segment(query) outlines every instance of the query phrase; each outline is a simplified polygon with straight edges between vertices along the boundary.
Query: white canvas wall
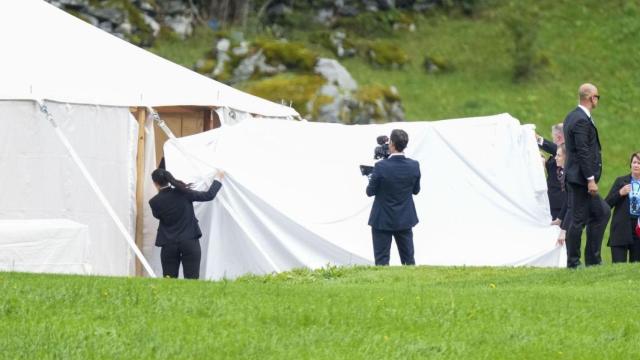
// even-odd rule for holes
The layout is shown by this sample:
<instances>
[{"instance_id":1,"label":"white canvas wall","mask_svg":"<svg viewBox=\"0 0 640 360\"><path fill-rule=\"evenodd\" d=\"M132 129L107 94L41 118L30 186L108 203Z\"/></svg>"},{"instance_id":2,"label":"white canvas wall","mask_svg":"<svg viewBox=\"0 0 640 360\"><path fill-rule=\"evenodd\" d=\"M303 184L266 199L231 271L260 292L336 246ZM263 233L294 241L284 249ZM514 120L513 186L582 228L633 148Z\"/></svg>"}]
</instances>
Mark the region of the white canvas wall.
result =
<instances>
[{"instance_id":1,"label":"white canvas wall","mask_svg":"<svg viewBox=\"0 0 640 360\"><path fill-rule=\"evenodd\" d=\"M0 219L67 219L88 225L90 242L89 254L93 274L116 275L131 275L133 270L133 258L125 241L90 187L55 134L52 127L34 101L0 101L0 214ZM129 232L133 235L135 227L135 161L137 142L137 124L126 107L110 107L90 105L73 105L47 102L48 108L102 190Z\"/></svg>"}]
</instances>

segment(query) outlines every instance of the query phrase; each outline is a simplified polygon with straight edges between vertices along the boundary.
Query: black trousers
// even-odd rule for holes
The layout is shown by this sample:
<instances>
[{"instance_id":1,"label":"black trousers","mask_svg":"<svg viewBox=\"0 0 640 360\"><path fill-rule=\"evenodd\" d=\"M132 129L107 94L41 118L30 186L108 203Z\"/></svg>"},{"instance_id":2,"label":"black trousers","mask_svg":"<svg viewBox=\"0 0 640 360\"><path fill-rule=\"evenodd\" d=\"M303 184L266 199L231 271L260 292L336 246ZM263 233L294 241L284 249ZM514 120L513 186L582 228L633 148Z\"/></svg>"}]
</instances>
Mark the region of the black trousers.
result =
<instances>
[{"instance_id":1,"label":"black trousers","mask_svg":"<svg viewBox=\"0 0 640 360\"><path fill-rule=\"evenodd\" d=\"M375 260L375 264L379 266L389 265L391 243L392 241L392 237L395 238L402 265L415 265L413 239L412 229L396 231L388 231L372 228L373 247Z\"/></svg>"},{"instance_id":2,"label":"black trousers","mask_svg":"<svg viewBox=\"0 0 640 360\"><path fill-rule=\"evenodd\" d=\"M189 240L183 240L176 243L168 244L161 247L161 261L163 272L163 277L178 278L180 264L182 262L184 278L187 279L198 279L199 275L201 256L201 251L200 244L198 239L193 239Z\"/></svg>"},{"instance_id":3,"label":"black trousers","mask_svg":"<svg viewBox=\"0 0 640 360\"><path fill-rule=\"evenodd\" d=\"M599 195L593 196L589 194L586 186L570 183L568 183L567 189L569 193L568 199L572 217L571 222L567 230L566 244L567 248L567 268L577 268L580 264L580 259L581 239L583 230L586 225L586 243L584 252L585 262L586 266L597 265L601 264L601 249L603 236L610 216L610 207Z\"/></svg>"},{"instance_id":4,"label":"black trousers","mask_svg":"<svg viewBox=\"0 0 640 360\"><path fill-rule=\"evenodd\" d=\"M640 240L635 232L635 228L638 220L634 218L630 220L630 225L633 242L634 243L626 245L618 246L611 246L612 263L640 262Z\"/></svg>"}]
</instances>

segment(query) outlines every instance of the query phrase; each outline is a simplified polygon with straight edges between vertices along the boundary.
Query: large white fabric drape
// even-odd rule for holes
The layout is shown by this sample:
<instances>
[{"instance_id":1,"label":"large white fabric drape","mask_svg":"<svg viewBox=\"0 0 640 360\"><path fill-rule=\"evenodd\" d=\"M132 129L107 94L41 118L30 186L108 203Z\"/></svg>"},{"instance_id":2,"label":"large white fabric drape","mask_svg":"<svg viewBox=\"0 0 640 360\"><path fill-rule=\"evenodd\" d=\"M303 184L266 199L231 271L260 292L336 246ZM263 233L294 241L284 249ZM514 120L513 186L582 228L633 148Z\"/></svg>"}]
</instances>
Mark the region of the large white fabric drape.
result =
<instances>
[{"instance_id":1,"label":"large white fabric drape","mask_svg":"<svg viewBox=\"0 0 640 360\"><path fill-rule=\"evenodd\" d=\"M370 229L366 224L373 199L365 195L367 179L359 174L359 164L371 163L376 136L389 133L394 128L401 128L409 132L410 140L406 155L421 162L422 190L415 198L420 223L413 229L417 263L436 265L505 265L562 266L565 260L565 250L555 244L559 228L551 226L543 167L531 129L507 114L434 122L418 122L352 126L279 120L251 119L200 134L167 142L164 147L168 168L178 178L198 184L200 189L206 189L217 166L229 174L216 201L197 205L196 210L204 233L202 274L207 278L235 277L247 273L270 273L302 266L314 268L329 264L367 264L373 261ZM392 252L392 263L400 263L395 248Z\"/></svg>"}]
</instances>

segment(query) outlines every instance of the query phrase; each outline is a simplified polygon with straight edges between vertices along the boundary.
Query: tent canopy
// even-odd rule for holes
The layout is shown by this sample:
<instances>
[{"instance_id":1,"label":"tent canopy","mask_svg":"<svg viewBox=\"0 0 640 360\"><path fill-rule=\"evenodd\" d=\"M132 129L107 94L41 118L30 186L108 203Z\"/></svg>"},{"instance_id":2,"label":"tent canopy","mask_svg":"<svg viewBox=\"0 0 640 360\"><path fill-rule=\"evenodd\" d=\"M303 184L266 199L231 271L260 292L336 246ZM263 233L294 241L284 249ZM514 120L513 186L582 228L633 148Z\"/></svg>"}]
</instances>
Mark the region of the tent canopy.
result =
<instances>
[{"instance_id":1,"label":"tent canopy","mask_svg":"<svg viewBox=\"0 0 640 360\"><path fill-rule=\"evenodd\" d=\"M2 53L0 100L43 99L66 103L124 106L204 106L227 107L240 111L267 117L284 117L299 116L295 110L251 95L215 81L130 44L79 19L41 0L22 0L18 1L0 1L0 32Z\"/></svg>"}]
</instances>

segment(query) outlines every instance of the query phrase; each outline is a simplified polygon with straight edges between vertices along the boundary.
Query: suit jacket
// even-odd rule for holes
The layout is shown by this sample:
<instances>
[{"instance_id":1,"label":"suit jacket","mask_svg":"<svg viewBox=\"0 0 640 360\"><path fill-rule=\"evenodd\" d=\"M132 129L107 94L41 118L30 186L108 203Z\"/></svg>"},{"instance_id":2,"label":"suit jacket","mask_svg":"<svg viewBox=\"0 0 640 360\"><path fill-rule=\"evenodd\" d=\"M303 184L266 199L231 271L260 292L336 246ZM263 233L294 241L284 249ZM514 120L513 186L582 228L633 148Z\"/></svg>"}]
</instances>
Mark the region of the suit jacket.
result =
<instances>
[{"instance_id":1,"label":"suit jacket","mask_svg":"<svg viewBox=\"0 0 640 360\"><path fill-rule=\"evenodd\" d=\"M418 223L416 211L412 196L420 192L420 172L419 163L402 155L396 155L384 160L378 161L375 165L366 190L367 196L375 196L374 202L371 211L368 224L377 230L394 231L410 229Z\"/></svg>"},{"instance_id":2,"label":"suit jacket","mask_svg":"<svg viewBox=\"0 0 640 360\"><path fill-rule=\"evenodd\" d=\"M594 176L597 183L599 181L602 171L601 145L596 127L583 110L578 107L568 114L564 122L564 131L566 151L565 170L567 181L570 183L587 186L587 177Z\"/></svg>"},{"instance_id":3,"label":"suit jacket","mask_svg":"<svg viewBox=\"0 0 640 360\"><path fill-rule=\"evenodd\" d=\"M549 203L552 210L559 211L562 207L566 196L562 191L561 185L557 176L558 168L555 160L555 156L557 151L557 145L550 141L543 139L543 144L539 146L540 149L551 155L545 162L545 167L547 171L547 182Z\"/></svg>"},{"instance_id":4,"label":"suit jacket","mask_svg":"<svg viewBox=\"0 0 640 360\"><path fill-rule=\"evenodd\" d=\"M183 191L173 188L169 188L163 189L149 201L150 206L154 217L160 221L157 232L156 242L155 246L162 246L184 240L199 239L202 235L197 219L194 214L193 203L195 201L203 202L213 200L222 185L219 181L215 180L207 191Z\"/></svg>"},{"instance_id":5,"label":"suit jacket","mask_svg":"<svg viewBox=\"0 0 640 360\"><path fill-rule=\"evenodd\" d=\"M619 190L626 185L631 183L631 174L619 177L618 177L613 184L605 200L613 210L613 213L608 244L608 246L621 246L633 244L633 239L630 226L631 216L629 210L629 196L622 196L619 194Z\"/></svg>"}]
</instances>

